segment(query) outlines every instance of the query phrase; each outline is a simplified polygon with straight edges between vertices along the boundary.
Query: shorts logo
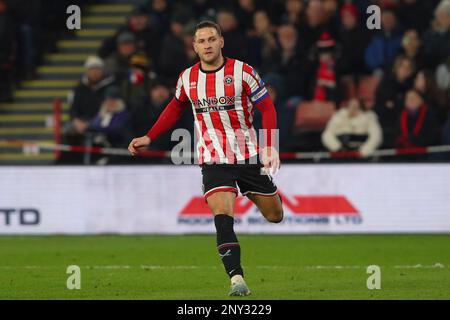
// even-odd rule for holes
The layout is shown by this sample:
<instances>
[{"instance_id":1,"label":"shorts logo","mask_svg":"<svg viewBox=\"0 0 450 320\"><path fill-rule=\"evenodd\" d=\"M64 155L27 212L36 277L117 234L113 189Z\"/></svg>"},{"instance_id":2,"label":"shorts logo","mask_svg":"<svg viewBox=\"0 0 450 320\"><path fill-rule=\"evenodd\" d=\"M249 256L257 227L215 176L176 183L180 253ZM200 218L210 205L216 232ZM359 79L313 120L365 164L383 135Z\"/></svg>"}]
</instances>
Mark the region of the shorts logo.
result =
<instances>
[{"instance_id":1,"label":"shorts logo","mask_svg":"<svg viewBox=\"0 0 450 320\"><path fill-rule=\"evenodd\" d=\"M228 86L233 84L234 80L233 76L229 75L228 75L224 77L224 84Z\"/></svg>"}]
</instances>

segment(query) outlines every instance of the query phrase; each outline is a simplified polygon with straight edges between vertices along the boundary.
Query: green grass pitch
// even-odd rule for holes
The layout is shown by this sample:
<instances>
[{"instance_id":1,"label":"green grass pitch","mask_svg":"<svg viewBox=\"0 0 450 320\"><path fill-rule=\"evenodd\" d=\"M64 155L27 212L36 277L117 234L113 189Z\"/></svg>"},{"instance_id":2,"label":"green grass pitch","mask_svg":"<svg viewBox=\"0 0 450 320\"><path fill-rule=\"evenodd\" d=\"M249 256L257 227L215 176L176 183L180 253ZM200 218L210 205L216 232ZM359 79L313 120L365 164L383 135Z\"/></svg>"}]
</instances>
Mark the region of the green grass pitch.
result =
<instances>
[{"instance_id":1,"label":"green grass pitch","mask_svg":"<svg viewBox=\"0 0 450 320\"><path fill-rule=\"evenodd\" d=\"M0 237L0 299L228 299L229 282L215 248L215 235L197 235L193 236L64 236L26 237L6 236ZM450 235L329 235L325 236L307 235L298 236L252 235L239 235L243 255L242 260L246 280L252 292L252 296L239 299L450 299ZM370 265L378 265L381 269L381 290L368 290L366 284L368 275L365 268ZM78 265L81 269L81 290L68 290L65 284L69 275L66 271L68 265Z\"/></svg>"}]
</instances>

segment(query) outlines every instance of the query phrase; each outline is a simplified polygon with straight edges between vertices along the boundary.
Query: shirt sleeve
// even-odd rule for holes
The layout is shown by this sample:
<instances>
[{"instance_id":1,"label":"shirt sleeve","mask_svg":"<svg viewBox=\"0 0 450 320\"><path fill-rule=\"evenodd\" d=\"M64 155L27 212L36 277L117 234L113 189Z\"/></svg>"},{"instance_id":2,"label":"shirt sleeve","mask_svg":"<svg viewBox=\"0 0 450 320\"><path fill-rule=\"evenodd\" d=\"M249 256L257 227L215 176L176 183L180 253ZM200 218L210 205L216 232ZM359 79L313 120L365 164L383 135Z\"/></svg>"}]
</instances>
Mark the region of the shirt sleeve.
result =
<instances>
[{"instance_id":1,"label":"shirt sleeve","mask_svg":"<svg viewBox=\"0 0 450 320\"><path fill-rule=\"evenodd\" d=\"M258 104L261 101L268 96L268 92L263 81L258 74L254 68L244 63L243 72L243 82L244 90L254 105Z\"/></svg>"},{"instance_id":2,"label":"shirt sleeve","mask_svg":"<svg viewBox=\"0 0 450 320\"><path fill-rule=\"evenodd\" d=\"M183 103L185 102L189 102L189 99L186 93L184 88L182 79L183 73L181 73L179 77L177 82L175 94L175 98L179 101Z\"/></svg>"}]
</instances>

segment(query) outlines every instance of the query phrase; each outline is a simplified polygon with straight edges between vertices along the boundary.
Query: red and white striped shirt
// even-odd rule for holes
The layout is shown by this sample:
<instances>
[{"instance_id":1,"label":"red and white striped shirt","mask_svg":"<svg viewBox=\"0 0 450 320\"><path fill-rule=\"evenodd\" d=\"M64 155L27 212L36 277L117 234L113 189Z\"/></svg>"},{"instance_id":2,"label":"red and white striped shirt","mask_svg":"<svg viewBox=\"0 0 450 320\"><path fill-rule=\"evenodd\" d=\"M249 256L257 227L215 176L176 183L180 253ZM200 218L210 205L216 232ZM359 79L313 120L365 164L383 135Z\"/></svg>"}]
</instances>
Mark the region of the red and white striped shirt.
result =
<instances>
[{"instance_id":1,"label":"red and white striped shirt","mask_svg":"<svg viewBox=\"0 0 450 320\"><path fill-rule=\"evenodd\" d=\"M273 104L263 82L255 70L247 64L235 59L225 58L224 64L219 69L212 71L203 71L199 62L182 72L178 80L175 95L176 100L183 104L190 103L194 116L196 132L198 137L197 148L199 163L222 163L229 164L245 160L258 154L257 134L252 124L255 105L260 109L267 106L273 108ZM153 128L147 134L153 139L156 135ZM270 117L275 119L275 124L270 126L276 126L276 114Z\"/></svg>"}]
</instances>

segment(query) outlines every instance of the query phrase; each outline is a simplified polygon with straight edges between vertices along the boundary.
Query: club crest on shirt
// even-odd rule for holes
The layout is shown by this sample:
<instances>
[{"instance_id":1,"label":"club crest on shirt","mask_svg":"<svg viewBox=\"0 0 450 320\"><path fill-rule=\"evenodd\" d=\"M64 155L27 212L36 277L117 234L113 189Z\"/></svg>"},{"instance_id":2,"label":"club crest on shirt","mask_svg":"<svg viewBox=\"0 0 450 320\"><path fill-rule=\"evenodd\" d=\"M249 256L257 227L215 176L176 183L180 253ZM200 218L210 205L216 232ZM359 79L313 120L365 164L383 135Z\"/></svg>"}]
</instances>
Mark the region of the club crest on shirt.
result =
<instances>
[{"instance_id":1,"label":"club crest on shirt","mask_svg":"<svg viewBox=\"0 0 450 320\"><path fill-rule=\"evenodd\" d=\"M232 85L234 81L234 80L233 76L229 75L228 75L224 77L224 84L227 85Z\"/></svg>"}]
</instances>

